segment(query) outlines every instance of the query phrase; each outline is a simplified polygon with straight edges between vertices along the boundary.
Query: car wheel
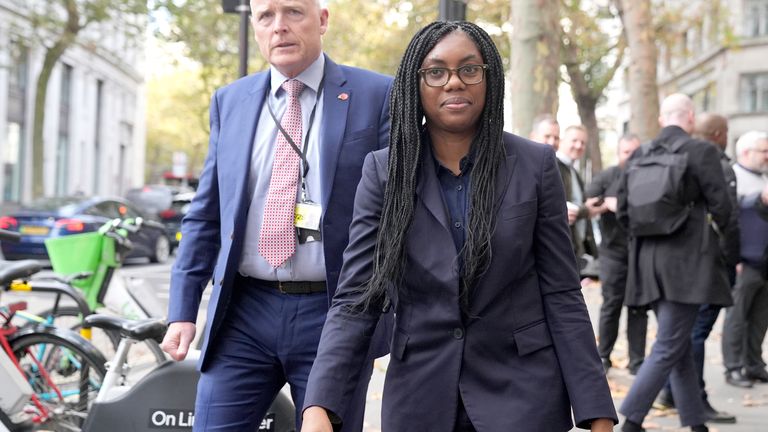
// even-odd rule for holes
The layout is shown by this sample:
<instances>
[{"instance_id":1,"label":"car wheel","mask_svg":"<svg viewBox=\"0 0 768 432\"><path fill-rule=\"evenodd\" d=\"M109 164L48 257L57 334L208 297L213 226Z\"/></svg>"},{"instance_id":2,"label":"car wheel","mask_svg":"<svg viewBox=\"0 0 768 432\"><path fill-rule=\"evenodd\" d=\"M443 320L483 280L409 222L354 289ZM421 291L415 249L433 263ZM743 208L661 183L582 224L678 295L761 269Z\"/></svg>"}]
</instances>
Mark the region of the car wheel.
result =
<instances>
[{"instance_id":1,"label":"car wheel","mask_svg":"<svg viewBox=\"0 0 768 432\"><path fill-rule=\"evenodd\" d=\"M152 256L150 256L150 261L154 263L165 263L168 259L170 255L170 243L168 239L165 235L161 235L156 238Z\"/></svg>"}]
</instances>

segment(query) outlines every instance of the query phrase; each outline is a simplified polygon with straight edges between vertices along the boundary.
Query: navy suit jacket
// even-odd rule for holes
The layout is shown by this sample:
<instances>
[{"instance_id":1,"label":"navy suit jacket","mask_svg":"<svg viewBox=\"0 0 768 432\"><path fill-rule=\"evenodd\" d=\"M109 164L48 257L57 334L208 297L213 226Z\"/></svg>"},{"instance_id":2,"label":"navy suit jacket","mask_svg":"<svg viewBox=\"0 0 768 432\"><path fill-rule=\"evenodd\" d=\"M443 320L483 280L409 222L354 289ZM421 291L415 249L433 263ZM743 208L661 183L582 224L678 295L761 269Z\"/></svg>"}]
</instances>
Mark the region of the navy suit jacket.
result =
<instances>
[{"instance_id":1,"label":"navy suit jacket","mask_svg":"<svg viewBox=\"0 0 768 432\"><path fill-rule=\"evenodd\" d=\"M452 431L460 396L477 431L566 431L572 427L571 406L578 426L587 427L591 418L617 418L608 386L597 352L594 334L580 288L567 220L564 192L552 148L505 133L506 158L500 168L497 186L497 218L492 240L492 257L489 269L472 290L470 317L463 325L459 304L459 274L450 223L428 148L424 152L418 180L414 212L405 246L407 254L402 287L389 293L395 312L395 326L383 397L382 430L399 432ZM305 407L319 405L344 418L347 402L358 376L349 373L363 360L378 314L352 312L346 307L357 300L356 289L370 277L387 173L388 149L369 154L365 162L339 286L327 318L305 398Z\"/></svg>"},{"instance_id":2,"label":"navy suit jacket","mask_svg":"<svg viewBox=\"0 0 768 432\"><path fill-rule=\"evenodd\" d=\"M210 143L196 195L182 224L183 238L172 270L168 321L196 321L202 293L211 279L213 288L208 308L200 366L205 369L207 348L215 338L230 301L242 251L250 202L248 191L251 155L260 111L270 88L270 72L266 71L240 79L216 91L210 106ZM391 78L365 70L338 65L326 57L325 67L324 108L320 133L320 163L323 203L322 232L329 300L329 304L336 287L344 249L347 245L355 188L359 181L365 154L388 145L389 127L389 94Z\"/></svg>"}]
</instances>

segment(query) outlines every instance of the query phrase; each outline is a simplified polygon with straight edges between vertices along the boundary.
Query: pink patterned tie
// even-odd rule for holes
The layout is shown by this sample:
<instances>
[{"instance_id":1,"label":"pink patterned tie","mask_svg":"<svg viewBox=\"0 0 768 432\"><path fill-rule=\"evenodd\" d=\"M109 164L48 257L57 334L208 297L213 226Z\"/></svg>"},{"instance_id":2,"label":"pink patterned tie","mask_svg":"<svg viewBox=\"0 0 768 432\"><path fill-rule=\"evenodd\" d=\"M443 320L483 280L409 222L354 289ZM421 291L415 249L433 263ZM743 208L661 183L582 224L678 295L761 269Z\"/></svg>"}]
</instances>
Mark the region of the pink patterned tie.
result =
<instances>
[{"instance_id":1,"label":"pink patterned tie","mask_svg":"<svg viewBox=\"0 0 768 432\"><path fill-rule=\"evenodd\" d=\"M294 254L296 246L296 232L294 224L294 216L301 158L287 141L282 132L278 130L277 135L277 144L274 156L271 179L265 205L258 247L260 253L273 268L279 267L290 257ZM280 123L296 145L301 149L302 137L302 117L299 96L305 85L297 80L292 79L284 82L281 87L286 91L288 98L287 106Z\"/></svg>"}]
</instances>

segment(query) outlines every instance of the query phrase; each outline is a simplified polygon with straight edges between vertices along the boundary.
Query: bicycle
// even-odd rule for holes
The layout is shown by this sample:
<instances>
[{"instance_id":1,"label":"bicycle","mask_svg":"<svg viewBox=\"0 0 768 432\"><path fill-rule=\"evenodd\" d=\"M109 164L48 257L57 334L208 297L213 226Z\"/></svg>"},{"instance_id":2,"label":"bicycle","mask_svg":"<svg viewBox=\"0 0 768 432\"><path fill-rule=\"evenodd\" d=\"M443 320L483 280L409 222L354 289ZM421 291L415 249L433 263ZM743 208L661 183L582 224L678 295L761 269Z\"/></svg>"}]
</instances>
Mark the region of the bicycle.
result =
<instances>
[{"instance_id":1,"label":"bicycle","mask_svg":"<svg viewBox=\"0 0 768 432\"><path fill-rule=\"evenodd\" d=\"M15 315L26 308L26 302L17 302L0 308L0 341L4 354L0 356L0 370L4 384L0 389L0 431L23 431L35 429L43 426L47 429L57 431L79 431L89 408L100 388L106 372L105 359L97 349L77 333L45 324L22 328L15 326L12 322ZM28 277L39 270L39 264L33 261L5 262L0 260L0 286L18 278ZM18 241L18 234L0 229L0 241Z\"/></svg>"},{"instance_id":2,"label":"bicycle","mask_svg":"<svg viewBox=\"0 0 768 432\"><path fill-rule=\"evenodd\" d=\"M113 289L113 279L115 271L121 266L124 258L132 248L132 244L128 237L128 232L139 232L144 221L140 218L123 220L115 219L108 222L95 232L65 236L46 240L45 242L54 272L64 277L73 286L80 290L90 311L100 310L135 319L150 317L150 311L142 305L142 300L133 296L127 289ZM81 321L84 316L82 305L78 304L74 306L59 305L58 299L53 308L43 311L40 315L51 318L54 323L64 323L74 330L79 330ZM98 346L111 358L120 342L120 333L107 329L102 329L103 333L94 335ZM132 358L132 363L141 362L148 357L158 364L166 360L165 355L158 343L148 339L144 344L143 350ZM30 284L33 288L37 285L45 284L49 277L44 279L35 279L17 282ZM53 281L62 281L61 276L54 276Z\"/></svg>"},{"instance_id":3,"label":"bicycle","mask_svg":"<svg viewBox=\"0 0 768 432\"><path fill-rule=\"evenodd\" d=\"M161 339L167 328L165 321L158 319L134 320L96 314L85 318L85 323L91 327L109 328L119 332L122 337L115 356L111 361L106 376L83 426L84 432L98 432L108 430L112 432L149 432L158 430L173 431L190 431L194 422L194 406L199 375L196 366L200 351L191 349L185 360L177 362L169 360L157 366L133 385L126 382L122 366L125 358L134 345L148 339ZM295 407L284 389L277 396L257 430L263 432L295 432Z\"/></svg>"}]
</instances>

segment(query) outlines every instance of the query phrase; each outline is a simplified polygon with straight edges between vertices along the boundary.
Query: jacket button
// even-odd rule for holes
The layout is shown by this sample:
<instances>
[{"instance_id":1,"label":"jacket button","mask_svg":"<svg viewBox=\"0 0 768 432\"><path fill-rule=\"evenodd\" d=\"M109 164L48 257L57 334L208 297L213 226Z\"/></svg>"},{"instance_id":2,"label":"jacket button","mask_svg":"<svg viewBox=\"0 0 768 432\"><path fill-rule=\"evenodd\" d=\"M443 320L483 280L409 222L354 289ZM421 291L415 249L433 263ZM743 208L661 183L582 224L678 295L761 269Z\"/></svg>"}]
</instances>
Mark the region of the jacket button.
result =
<instances>
[{"instance_id":1,"label":"jacket button","mask_svg":"<svg viewBox=\"0 0 768 432\"><path fill-rule=\"evenodd\" d=\"M453 335L455 339L462 339L464 335L464 332L462 328L455 328L453 331Z\"/></svg>"}]
</instances>

